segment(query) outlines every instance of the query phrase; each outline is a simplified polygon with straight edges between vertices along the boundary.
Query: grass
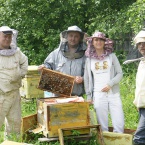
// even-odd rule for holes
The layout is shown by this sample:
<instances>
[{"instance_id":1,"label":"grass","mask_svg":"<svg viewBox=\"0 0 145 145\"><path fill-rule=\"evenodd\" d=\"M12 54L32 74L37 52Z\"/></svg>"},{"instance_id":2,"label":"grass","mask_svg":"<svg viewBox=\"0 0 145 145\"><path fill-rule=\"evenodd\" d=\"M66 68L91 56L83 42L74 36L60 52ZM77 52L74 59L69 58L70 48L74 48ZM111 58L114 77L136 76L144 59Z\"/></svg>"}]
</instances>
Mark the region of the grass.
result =
<instances>
[{"instance_id":1,"label":"grass","mask_svg":"<svg viewBox=\"0 0 145 145\"><path fill-rule=\"evenodd\" d=\"M124 77L120 85L121 87L121 93L123 105L123 107L125 118L125 127L127 128L136 129L138 121L138 113L136 108L134 104L133 103L134 98L135 84L135 74L133 74L127 77Z\"/></svg>"},{"instance_id":2,"label":"grass","mask_svg":"<svg viewBox=\"0 0 145 145\"><path fill-rule=\"evenodd\" d=\"M3 141L4 133L3 134L4 128L4 124L0 129L0 143Z\"/></svg>"},{"instance_id":3,"label":"grass","mask_svg":"<svg viewBox=\"0 0 145 145\"><path fill-rule=\"evenodd\" d=\"M123 108L125 117L125 128L136 129L138 122L138 113L135 106L133 104L134 97L135 83L135 73L132 74L127 76L123 78L120 84L120 90L123 104ZM36 113L36 102L35 100L31 101L27 101L22 99L22 115L23 117L28 115ZM37 135L33 135L33 140L28 141L27 139L25 142L34 144L35 145L47 145L45 144L54 145L60 145L59 142L51 142L53 143L41 142L41 144L38 140L39 137L42 137L42 135L36 134ZM4 125L0 130L0 144L3 140L3 137ZM111 125L111 120L109 123L110 127ZM78 145L81 145L81 142L80 144ZM82 143L83 144L83 141Z\"/></svg>"}]
</instances>

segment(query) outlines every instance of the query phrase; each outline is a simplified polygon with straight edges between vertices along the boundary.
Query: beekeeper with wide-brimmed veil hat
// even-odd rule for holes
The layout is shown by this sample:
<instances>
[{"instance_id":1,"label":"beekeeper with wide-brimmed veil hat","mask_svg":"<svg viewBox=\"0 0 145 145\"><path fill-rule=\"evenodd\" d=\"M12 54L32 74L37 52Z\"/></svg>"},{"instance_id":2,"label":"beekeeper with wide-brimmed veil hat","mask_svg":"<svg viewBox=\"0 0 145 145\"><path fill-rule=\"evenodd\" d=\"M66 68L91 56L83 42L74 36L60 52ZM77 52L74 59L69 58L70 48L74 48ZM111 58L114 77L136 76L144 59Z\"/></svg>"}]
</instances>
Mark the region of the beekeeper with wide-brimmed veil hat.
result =
<instances>
[{"instance_id":1,"label":"beekeeper with wide-brimmed veil hat","mask_svg":"<svg viewBox=\"0 0 145 145\"><path fill-rule=\"evenodd\" d=\"M62 72L62 73L70 75L75 77L75 83L71 95L75 95L80 96L84 94L83 80L84 70L85 58L86 58L84 54L86 49L86 45L84 37L86 36L84 32L77 26L69 26L68 29L60 33L60 43L58 48L51 52L45 60L43 65L39 66L39 70L40 70L44 67L54 70Z\"/></svg>"}]
</instances>

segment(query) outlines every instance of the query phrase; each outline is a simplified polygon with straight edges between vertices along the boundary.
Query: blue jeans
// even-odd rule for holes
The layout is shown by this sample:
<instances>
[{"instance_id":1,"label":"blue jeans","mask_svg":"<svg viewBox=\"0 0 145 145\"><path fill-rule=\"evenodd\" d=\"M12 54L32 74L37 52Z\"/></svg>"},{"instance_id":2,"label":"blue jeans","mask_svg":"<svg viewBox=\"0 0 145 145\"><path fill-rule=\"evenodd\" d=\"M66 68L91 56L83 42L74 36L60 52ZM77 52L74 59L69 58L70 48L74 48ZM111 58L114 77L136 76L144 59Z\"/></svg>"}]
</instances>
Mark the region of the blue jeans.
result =
<instances>
[{"instance_id":1,"label":"blue jeans","mask_svg":"<svg viewBox=\"0 0 145 145\"><path fill-rule=\"evenodd\" d=\"M140 116L138 126L133 139L134 143L138 145L145 145L145 108L139 108L139 118Z\"/></svg>"}]
</instances>

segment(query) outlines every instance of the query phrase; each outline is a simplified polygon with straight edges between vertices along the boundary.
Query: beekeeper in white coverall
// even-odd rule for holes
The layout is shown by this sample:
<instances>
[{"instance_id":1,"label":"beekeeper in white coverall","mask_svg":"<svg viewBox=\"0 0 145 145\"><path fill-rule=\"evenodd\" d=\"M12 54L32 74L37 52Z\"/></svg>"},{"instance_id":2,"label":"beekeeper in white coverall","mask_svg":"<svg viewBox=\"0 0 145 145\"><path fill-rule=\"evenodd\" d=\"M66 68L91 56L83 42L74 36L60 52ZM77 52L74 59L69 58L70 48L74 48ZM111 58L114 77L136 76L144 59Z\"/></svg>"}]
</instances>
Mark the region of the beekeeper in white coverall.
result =
<instances>
[{"instance_id":1,"label":"beekeeper in white coverall","mask_svg":"<svg viewBox=\"0 0 145 145\"><path fill-rule=\"evenodd\" d=\"M1 128L5 120L5 137L9 138L13 134L19 137L21 125L21 104L20 100L21 100L20 96L19 89L21 86L21 78L27 73L28 63L28 58L21 52L20 48L17 47L16 40L18 31L12 29L7 26L4 26L0 27L0 128Z\"/></svg>"},{"instance_id":2,"label":"beekeeper in white coverall","mask_svg":"<svg viewBox=\"0 0 145 145\"><path fill-rule=\"evenodd\" d=\"M134 104L137 108L139 115L139 121L138 126L134 135L133 140L133 145L145 145L145 29L143 29L135 36L134 41L139 51L142 55L143 57L140 58L140 62L138 68L136 76L136 85L135 94L135 98L133 102Z\"/></svg>"}]
</instances>

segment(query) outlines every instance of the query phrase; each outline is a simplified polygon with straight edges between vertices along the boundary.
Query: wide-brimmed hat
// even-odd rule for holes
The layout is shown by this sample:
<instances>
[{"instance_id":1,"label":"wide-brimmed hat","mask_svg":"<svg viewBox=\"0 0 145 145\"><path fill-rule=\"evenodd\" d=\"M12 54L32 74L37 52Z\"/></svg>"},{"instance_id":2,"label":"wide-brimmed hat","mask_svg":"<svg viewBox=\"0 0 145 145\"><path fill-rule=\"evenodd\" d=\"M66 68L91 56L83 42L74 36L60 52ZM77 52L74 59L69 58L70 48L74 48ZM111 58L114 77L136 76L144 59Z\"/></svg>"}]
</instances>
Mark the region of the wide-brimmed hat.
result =
<instances>
[{"instance_id":1,"label":"wide-brimmed hat","mask_svg":"<svg viewBox=\"0 0 145 145\"><path fill-rule=\"evenodd\" d=\"M9 28L11 27L6 26L2 26L1 28L0 26L0 32L3 32L5 34L13 34L13 29Z\"/></svg>"},{"instance_id":2,"label":"wide-brimmed hat","mask_svg":"<svg viewBox=\"0 0 145 145\"><path fill-rule=\"evenodd\" d=\"M134 41L136 45L138 43L141 42L145 42L145 29L144 29L140 31L135 37L133 41Z\"/></svg>"},{"instance_id":3,"label":"wide-brimmed hat","mask_svg":"<svg viewBox=\"0 0 145 145\"><path fill-rule=\"evenodd\" d=\"M113 41L105 36L105 34L101 32L97 31L95 32L94 32L92 36L86 38L86 39L88 43L88 46L89 44L91 48L92 46L92 42L93 38L99 38L104 40L105 42L105 48L111 48L112 50L113 46Z\"/></svg>"},{"instance_id":4,"label":"wide-brimmed hat","mask_svg":"<svg viewBox=\"0 0 145 145\"><path fill-rule=\"evenodd\" d=\"M79 32L81 36L82 40L84 36L84 32L82 32L82 31L79 27L75 25L76 26L72 26L68 27L68 29L62 32L61 33L62 37L65 38L67 37L67 33L70 32L74 31L75 32Z\"/></svg>"},{"instance_id":5,"label":"wide-brimmed hat","mask_svg":"<svg viewBox=\"0 0 145 145\"><path fill-rule=\"evenodd\" d=\"M85 38L88 40L95 38L99 38L105 40L106 42L106 37L104 33L97 31L94 33L93 34L93 35L89 37Z\"/></svg>"},{"instance_id":6,"label":"wide-brimmed hat","mask_svg":"<svg viewBox=\"0 0 145 145\"><path fill-rule=\"evenodd\" d=\"M145 42L145 37L140 38L142 37L138 37L134 40L135 44L137 44L141 42Z\"/></svg>"},{"instance_id":7,"label":"wide-brimmed hat","mask_svg":"<svg viewBox=\"0 0 145 145\"><path fill-rule=\"evenodd\" d=\"M87 39L87 42L88 46L86 51L85 54L87 57L98 59L102 60L103 59L111 53L113 52L113 41L111 39L107 38L106 37L104 33L100 32L96 31L98 32L96 32L90 37L85 38ZM105 53L100 56L97 56L96 51L94 47L92 41L93 43L93 38L99 38L104 40L105 41L104 50L105 48Z\"/></svg>"}]
</instances>

